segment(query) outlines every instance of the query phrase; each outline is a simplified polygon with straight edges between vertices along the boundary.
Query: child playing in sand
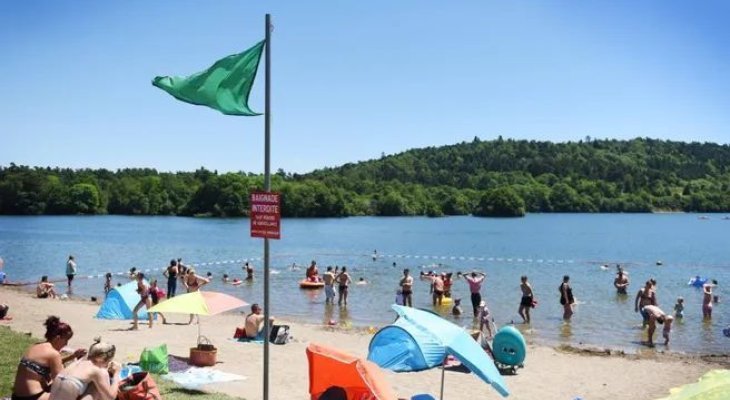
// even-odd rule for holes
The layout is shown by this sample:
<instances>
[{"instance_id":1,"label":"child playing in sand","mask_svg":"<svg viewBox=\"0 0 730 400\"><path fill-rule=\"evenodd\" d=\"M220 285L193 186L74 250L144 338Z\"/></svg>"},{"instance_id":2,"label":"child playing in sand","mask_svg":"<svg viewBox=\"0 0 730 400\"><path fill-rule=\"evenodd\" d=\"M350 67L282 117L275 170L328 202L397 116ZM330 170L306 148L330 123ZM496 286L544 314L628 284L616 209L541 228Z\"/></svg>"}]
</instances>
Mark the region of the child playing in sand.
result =
<instances>
[{"instance_id":1,"label":"child playing in sand","mask_svg":"<svg viewBox=\"0 0 730 400\"><path fill-rule=\"evenodd\" d=\"M681 296L677 298L677 302L674 307L675 315L675 316L678 320L683 318L683 312L684 308L683 301L683 296L682 298Z\"/></svg>"},{"instance_id":2,"label":"child playing in sand","mask_svg":"<svg viewBox=\"0 0 730 400\"><path fill-rule=\"evenodd\" d=\"M489 339L493 336L490 324L490 312L487 306L485 301L481 301L479 305L479 317L480 325L479 329L482 333L486 327L488 334Z\"/></svg>"}]
</instances>

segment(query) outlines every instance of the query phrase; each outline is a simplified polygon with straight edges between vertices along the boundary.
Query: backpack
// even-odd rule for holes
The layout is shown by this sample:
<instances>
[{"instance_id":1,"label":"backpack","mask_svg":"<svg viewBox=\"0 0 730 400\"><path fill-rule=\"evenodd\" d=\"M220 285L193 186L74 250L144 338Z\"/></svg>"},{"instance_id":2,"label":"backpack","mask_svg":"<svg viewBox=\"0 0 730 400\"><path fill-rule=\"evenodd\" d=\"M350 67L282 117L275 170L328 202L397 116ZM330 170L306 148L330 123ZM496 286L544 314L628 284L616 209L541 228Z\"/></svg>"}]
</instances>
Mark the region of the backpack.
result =
<instances>
[{"instance_id":1,"label":"backpack","mask_svg":"<svg viewBox=\"0 0 730 400\"><path fill-rule=\"evenodd\" d=\"M274 325L271 329L269 340L271 343L281 345L286 344L289 340L289 333L290 327L287 325Z\"/></svg>"}]
</instances>

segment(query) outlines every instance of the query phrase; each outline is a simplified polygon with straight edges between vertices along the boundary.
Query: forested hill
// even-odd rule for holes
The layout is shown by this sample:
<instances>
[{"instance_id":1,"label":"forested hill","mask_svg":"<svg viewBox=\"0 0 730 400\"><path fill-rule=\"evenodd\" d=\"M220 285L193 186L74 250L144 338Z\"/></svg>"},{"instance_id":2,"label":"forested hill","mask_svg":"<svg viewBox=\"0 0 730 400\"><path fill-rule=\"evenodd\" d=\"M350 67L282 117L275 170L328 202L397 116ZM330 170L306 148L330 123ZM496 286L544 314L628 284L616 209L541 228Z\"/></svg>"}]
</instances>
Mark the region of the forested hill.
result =
<instances>
[{"instance_id":1,"label":"forested hill","mask_svg":"<svg viewBox=\"0 0 730 400\"><path fill-rule=\"evenodd\" d=\"M575 212L730 211L730 146L707 143L685 143L649 139L617 140L591 140L563 143L505 140L482 141L476 138L471 142L448 146L416 149L374 160L325 169L302 175L279 172L273 177L274 190L281 192L284 217L313 217L363 215L479 215L518 216L528 212ZM220 174L202 168L194 172L160 173L153 169L97 170L78 170L23 167L12 165L0 168L0 214L115 214L243 216L248 210L248 192L261 187L262 177L243 173Z\"/></svg>"}]
</instances>

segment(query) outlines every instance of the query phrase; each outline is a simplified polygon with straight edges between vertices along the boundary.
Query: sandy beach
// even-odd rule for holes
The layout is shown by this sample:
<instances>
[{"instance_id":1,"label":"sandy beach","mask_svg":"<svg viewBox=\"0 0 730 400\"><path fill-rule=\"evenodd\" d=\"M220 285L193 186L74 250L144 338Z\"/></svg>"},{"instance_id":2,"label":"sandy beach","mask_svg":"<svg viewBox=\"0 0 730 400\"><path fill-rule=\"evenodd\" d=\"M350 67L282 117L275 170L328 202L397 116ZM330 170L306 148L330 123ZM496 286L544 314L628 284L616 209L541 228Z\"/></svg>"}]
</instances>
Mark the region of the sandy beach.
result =
<instances>
[{"instance_id":1,"label":"sandy beach","mask_svg":"<svg viewBox=\"0 0 730 400\"><path fill-rule=\"evenodd\" d=\"M695 381L708 370L727 367L727 357L710 360L706 358L650 352L628 355L598 355L594 352L560 349L530 344L524 369L519 370L517 375L504 377L511 394L509 398L529 400L553 399L557 400L588 399L620 399L629 398L656 399L668 395L669 388ZM36 338L43 335L42 321L49 315L57 315L72 325L75 333L70 345L74 347L88 347L93 337L98 335L117 346L117 361L136 362L143 347L167 343L170 354L186 357L196 340L197 329L195 325L156 325L151 329L141 323L139 331L129 331L129 321L96 320L97 304L75 300L40 300L16 288L0 287L0 302L10 304L13 321L0 323L19 332L31 332ZM315 342L331 345L360 356L366 357L371 334L356 330L342 331L323 326L290 323L294 339L289 345L271 345L271 399L308 399L308 373L305 349L308 343ZM262 345L237 343L230 340L236 326L242 324L243 318L239 313L201 318L202 333L218 347L218 370L246 376L247 380L216 385L205 389L251 400L262 398ZM405 398L417 393L438 394L441 370L434 369L422 372L398 374L386 371L386 375L398 395ZM446 372L445 399L495 399L502 397L473 375L456 372ZM173 323L186 323L188 315L169 315L168 320Z\"/></svg>"}]
</instances>

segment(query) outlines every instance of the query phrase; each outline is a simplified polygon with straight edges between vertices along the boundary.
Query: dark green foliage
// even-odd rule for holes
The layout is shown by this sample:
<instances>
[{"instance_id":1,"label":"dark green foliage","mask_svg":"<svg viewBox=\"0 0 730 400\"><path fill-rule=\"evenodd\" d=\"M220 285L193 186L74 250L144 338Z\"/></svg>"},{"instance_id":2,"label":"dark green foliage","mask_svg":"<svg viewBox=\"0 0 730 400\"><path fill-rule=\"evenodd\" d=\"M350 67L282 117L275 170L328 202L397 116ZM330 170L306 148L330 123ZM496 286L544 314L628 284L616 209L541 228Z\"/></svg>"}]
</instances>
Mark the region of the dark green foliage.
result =
<instances>
[{"instance_id":1,"label":"dark green foliage","mask_svg":"<svg viewBox=\"0 0 730 400\"><path fill-rule=\"evenodd\" d=\"M730 211L730 146L707 143L685 143L639 138L627 141L601 140L561 143L505 140L500 137L493 141L475 140L450 146L416 149L364 162L319 170L303 175L278 171L272 177L272 189L282 193L282 214L286 217L337 217L359 215L405 216L412 215L522 215L526 212L632 212L671 211L715 212ZM202 168L193 172L161 173L153 169L93 170L34 168L12 165L0 168L0 214L34 215L56 214L201 215L225 217L245 216L248 212L249 192L263 188L263 176L243 173L222 174Z\"/></svg>"}]
</instances>

